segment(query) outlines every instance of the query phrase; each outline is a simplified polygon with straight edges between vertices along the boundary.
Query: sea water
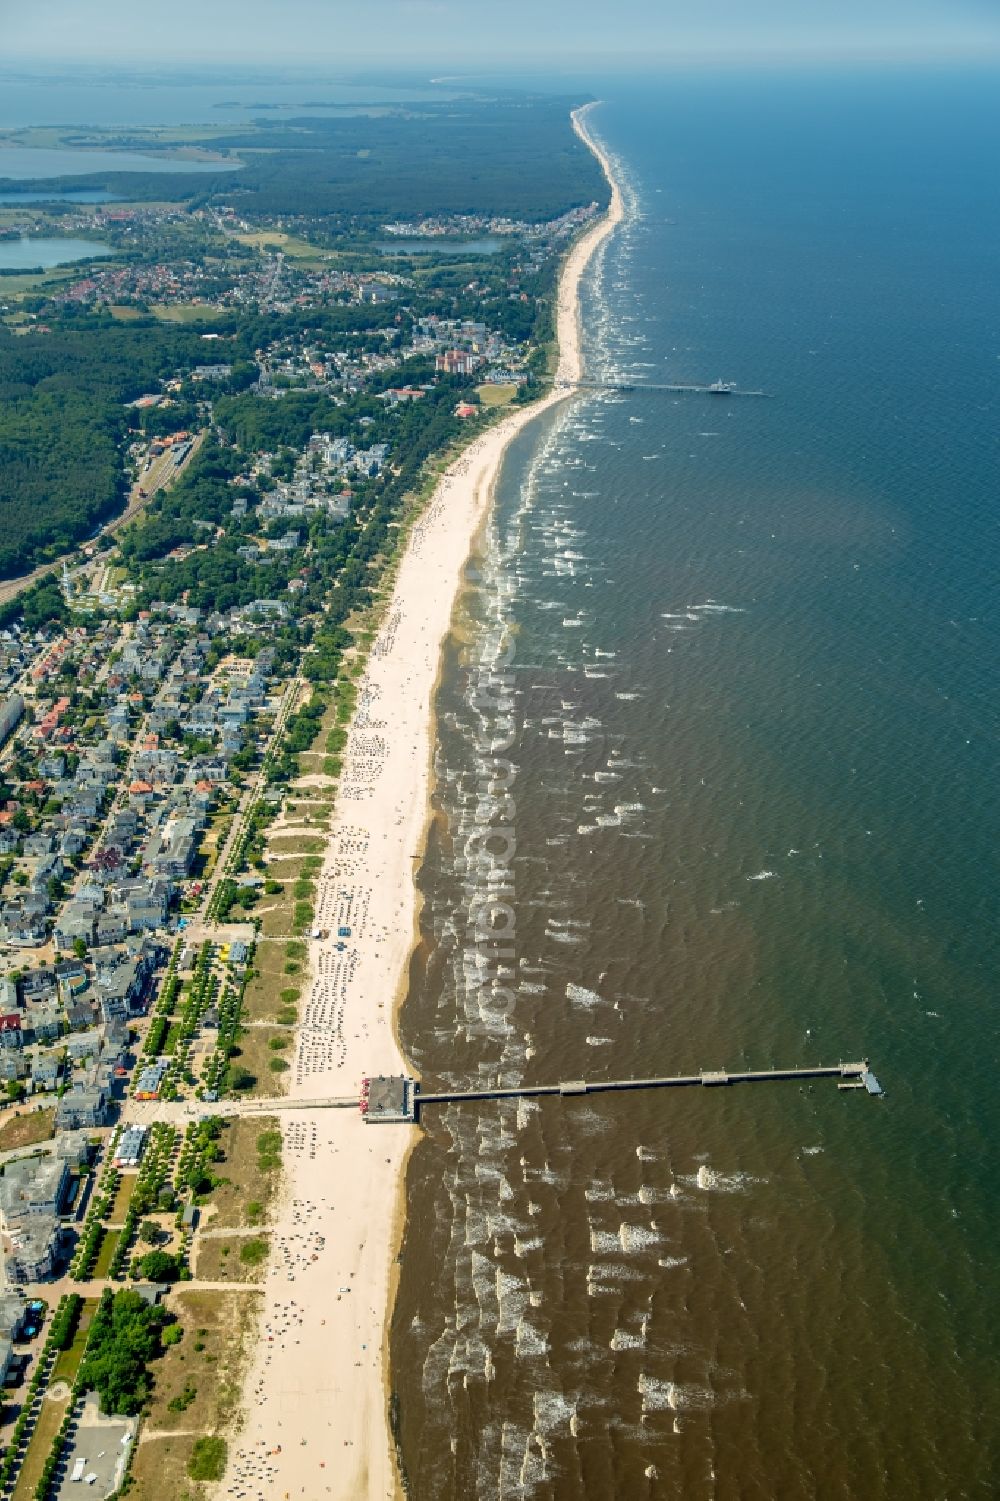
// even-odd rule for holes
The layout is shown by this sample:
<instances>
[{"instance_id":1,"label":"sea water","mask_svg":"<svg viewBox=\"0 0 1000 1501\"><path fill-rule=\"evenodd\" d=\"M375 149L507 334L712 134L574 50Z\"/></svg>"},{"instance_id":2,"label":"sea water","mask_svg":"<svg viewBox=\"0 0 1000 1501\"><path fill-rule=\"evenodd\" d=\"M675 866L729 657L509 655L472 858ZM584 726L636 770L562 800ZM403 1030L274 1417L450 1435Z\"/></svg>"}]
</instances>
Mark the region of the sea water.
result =
<instances>
[{"instance_id":1,"label":"sea water","mask_svg":"<svg viewBox=\"0 0 1000 1501\"><path fill-rule=\"evenodd\" d=\"M655 90L609 85L593 120L624 181L627 217L587 274L583 300L587 372L611 386L734 380L765 398L594 391L541 418L508 452L494 516L470 565L438 695L435 820L419 880L425 904L401 1036L427 1088L870 1060L887 1092L881 1101L820 1081L429 1108L408 1175L408 1216L392 1335L393 1411L410 1494L422 1501L474 1498L969 1498L995 1495L997 1416L996 938L997 384L1000 353L996 79L869 74L663 79ZM512 853L490 880L479 859L483 826L503 827ZM506 907L503 944L483 942L482 914L492 897ZM508 1007L484 1004L495 982L515 998Z\"/></svg>"}]
</instances>

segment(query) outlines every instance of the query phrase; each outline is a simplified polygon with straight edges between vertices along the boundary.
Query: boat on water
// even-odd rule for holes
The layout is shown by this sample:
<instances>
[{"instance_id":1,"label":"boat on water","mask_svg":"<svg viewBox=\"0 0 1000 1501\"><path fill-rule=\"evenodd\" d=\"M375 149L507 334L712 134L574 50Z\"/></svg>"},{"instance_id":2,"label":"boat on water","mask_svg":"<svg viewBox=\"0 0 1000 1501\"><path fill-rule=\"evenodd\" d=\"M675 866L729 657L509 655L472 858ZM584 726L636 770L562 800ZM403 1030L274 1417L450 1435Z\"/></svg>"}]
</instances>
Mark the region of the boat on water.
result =
<instances>
[{"instance_id":1,"label":"boat on water","mask_svg":"<svg viewBox=\"0 0 1000 1501\"><path fill-rule=\"evenodd\" d=\"M729 382L718 379L709 385L707 389L710 394L728 395L736 391L736 382Z\"/></svg>"}]
</instances>

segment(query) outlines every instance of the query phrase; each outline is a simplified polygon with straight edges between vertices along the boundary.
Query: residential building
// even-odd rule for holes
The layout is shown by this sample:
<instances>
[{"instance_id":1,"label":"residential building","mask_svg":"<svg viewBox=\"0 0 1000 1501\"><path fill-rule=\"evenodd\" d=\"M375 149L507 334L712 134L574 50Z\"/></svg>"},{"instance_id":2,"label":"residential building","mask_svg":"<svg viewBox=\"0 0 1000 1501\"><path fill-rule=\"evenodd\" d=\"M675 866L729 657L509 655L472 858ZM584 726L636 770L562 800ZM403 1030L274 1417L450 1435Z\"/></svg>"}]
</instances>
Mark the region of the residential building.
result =
<instances>
[{"instance_id":1,"label":"residential building","mask_svg":"<svg viewBox=\"0 0 1000 1501\"><path fill-rule=\"evenodd\" d=\"M40 1004L31 1004L25 1010L24 1025L33 1035L34 1042L54 1042L59 1038L62 1029L60 1012L55 1002L44 1002Z\"/></svg>"},{"instance_id":2,"label":"residential building","mask_svg":"<svg viewBox=\"0 0 1000 1501\"><path fill-rule=\"evenodd\" d=\"M55 975L60 998L66 1006L88 986L88 979L86 967L82 960L74 958L60 961L55 967Z\"/></svg>"},{"instance_id":3,"label":"residential building","mask_svg":"<svg viewBox=\"0 0 1000 1501\"><path fill-rule=\"evenodd\" d=\"M55 1090L58 1086L62 1066L59 1059L50 1055L43 1055L35 1058L32 1067L32 1080L36 1090L51 1092Z\"/></svg>"},{"instance_id":4,"label":"residential building","mask_svg":"<svg viewBox=\"0 0 1000 1501\"><path fill-rule=\"evenodd\" d=\"M20 982L21 998L26 1002L51 1000L55 999L57 992L57 979L55 971L47 968L23 971Z\"/></svg>"},{"instance_id":5,"label":"residential building","mask_svg":"<svg viewBox=\"0 0 1000 1501\"><path fill-rule=\"evenodd\" d=\"M47 936L49 904L47 900L34 894L26 894L4 904L0 911L0 939L16 947L33 947L42 944Z\"/></svg>"},{"instance_id":6,"label":"residential building","mask_svg":"<svg viewBox=\"0 0 1000 1501\"><path fill-rule=\"evenodd\" d=\"M0 1015L0 1048L18 1050L23 1046L22 1025L21 1013L15 1011Z\"/></svg>"},{"instance_id":7,"label":"residential building","mask_svg":"<svg viewBox=\"0 0 1000 1501\"><path fill-rule=\"evenodd\" d=\"M124 1020L131 1014L140 1010L145 998L154 965L153 955L147 952L119 954L114 967L103 969L97 978L96 990L103 1021Z\"/></svg>"},{"instance_id":8,"label":"residential building","mask_svg":"<svg viewBox=\"0 0 1000 1501\"><path fill-rule=\"evenodd\" d=\"M41 1280L52 1275L57 1263L61 1244L61 1228L59 1220L69 1180L69 1169L66 1162L54 1156L16 1160L7 1164L0 1182L0 1207L5 1233L8 1275L13 1282L22 1284Z\"/></svg>"},{"instance_id":9,"label":"residential building","mask_svg":"<svg viewBox=\"0 0 1000 1501\"><path fill-rule=\"evenodd\" d=\"M0 1080L7 1082L21 1080L26 1077L28 1070L28 1065L19 1050L15 1051L13 1043L0 1050Z\"/></svg>"},{"instance_id":10,"label":"residential building","mask_svg":"<svg viewBox=\"0 0 1000 1501\"><path fill-rule=\"evenodd\" d=\"M172 816L151 837L144 856L144 868L151 873L173 879L184 879L189 873L194 859L199 831L196 819L184 816Z\"/></svg>"},{"instance_id":11,"label":"residential building","mask_svg":"<svg viewBox=\"0 0 1000 1501\"><path fill-rule=\"evenodd\" d=\"M56 1129L62 1131L90 1129L103 1125L107 1121L108 1100L103 1089L98 1086L75 1086L64 1094L57 1105L55 1120Z\"/></svg>"}]
</instances>

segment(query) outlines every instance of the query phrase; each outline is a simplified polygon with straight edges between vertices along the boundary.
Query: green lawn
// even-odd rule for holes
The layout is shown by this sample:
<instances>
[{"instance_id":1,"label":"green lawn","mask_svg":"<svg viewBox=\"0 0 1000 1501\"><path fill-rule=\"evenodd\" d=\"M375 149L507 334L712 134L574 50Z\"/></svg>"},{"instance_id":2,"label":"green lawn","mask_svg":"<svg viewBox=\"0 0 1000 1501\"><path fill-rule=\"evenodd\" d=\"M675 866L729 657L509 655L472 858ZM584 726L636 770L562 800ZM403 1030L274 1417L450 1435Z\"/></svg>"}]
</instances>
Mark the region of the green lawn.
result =
<instances>
[{"instance_id":1,"label":"green lawn","mask_svg":"<svg viewBox=\"0 0 1000 1501\"><path fill-rule=\"evenodd\" d=\"M482 405L487 407L508 405L514 398L517 393L518 387L514 384L508 384L500 385L487 383L478 387L477 391Z\"/></svg>"},{"instance_id":2,"label":"green lawn","mask_svg":"<svg viewBox=\"0 0 1000 1501\"><path fill-rule=\"evenodd\" d=\"M105 1232L98 1254L92 1275L95 1278L106 1278L109 1274L110 1264L119 1240L119 1232L115 1230L110 1230Z\"/></svg>"},{"instance_id":3,"label":"green lawn","mask_svg":"<svg viewBox=\"0 0 1000 1501\"><path fill-rule=\"evenodd\" d=\"M289 257L316 260L324 258L322 249L300 238L275 230L264 230L237 234L235 238L243 244L261 248L277 248ZM329 258L328 251L324 257Z\"/></svg>"},{"instance_id":4,"label":"green lawn","mask_svg":"<svg viewBox=\"0 0 1000 1501\"><path fill-rule=\"evenodd\" d=\"M69 1397L59 1400L45 1399L42 1403L39 1418L32 1435L13 1495L13 1501L29 1501L34 1498L44 1465L52 1446L69 1402Z\"/></svg>"},{"instance_id":5,"label":"green lawn","mask_svg":"<svg viewBox=\"0 0 1000 1501\"><path fill-rule=\"evenodd\" d=\"M0 279L0 302L8 302L29 291L42 290L49 293L57 283L71 281L71 269L78 280L83 274L79 266L68 268L64 266L36 272L30 271L20 275L7 276Z\"/></svg>"},{"instance_id":6,"label":"green lawn","mask_svg":"<svg viewBox=\"0 0 1000 1501\"><path fill-rule=\"evenodd\" d=\"M116 1196L107 1219L110 1224L120 1224L124 1222L126 1213L135 1189L138 1174L131 1173L123 1176L116 1192Z\"/></svg>"},{"instance_id":7,"label":"green lawn","mask_svg":"<svg viewBox=\"0 0 1000 1501\"><path fill-rule=\"evenodd\" d=\"M79 1325L73 1341L69 1349L62 1351L56 1359L51 1378L52 1383L62 1380L72 1383L75 1377L83 1356L91 1322L99 1303L97 1298L85 1300L81 1313Z\"/></svg>"},{"instance_id":8,"label":"green lawn","mask_svg":"<svg viewBox=\"0 0 1000 1501\"><path fill-rule=\"evenodd\" d=\"M178 303L167 305L153 305L151 310L157 319L161 321L181 323L194 323L204 321L215 321L228 315L225 310L205 305L189 303Z\"/></svg>"}]
</instances>

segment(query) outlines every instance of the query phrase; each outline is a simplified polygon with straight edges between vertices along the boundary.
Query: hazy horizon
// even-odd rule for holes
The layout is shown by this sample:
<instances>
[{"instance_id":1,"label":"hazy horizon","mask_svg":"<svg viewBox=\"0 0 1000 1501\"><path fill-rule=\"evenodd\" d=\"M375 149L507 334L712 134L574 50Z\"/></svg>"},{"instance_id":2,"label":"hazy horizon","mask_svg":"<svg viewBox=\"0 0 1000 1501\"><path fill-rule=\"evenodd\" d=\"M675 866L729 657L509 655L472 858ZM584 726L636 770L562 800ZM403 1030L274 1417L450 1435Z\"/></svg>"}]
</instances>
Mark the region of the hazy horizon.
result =
<instances>
[{"instance_id":1,"label":"hazy horizon","mask_svg":"<svg viewBox=\"0 0 1000 1501\"><path fill-rule=\"evenodd\" d=\"M693 13L685 0L621 0L613 7L587 0L509 0L503 10L471 12L464 0L367 0L363 8L331 0L213 0L212 5L179 0L159 15L138 10L131 0L36 0L29 12L15 10L3 16L4 66L55 64L234 66L383 67L497 68L503 65L566 69L598 60L605 65L796 60L947 61L1000 59L1000 19L994 5L981 0L815 0L804 14L800 0L759 0L750 22L742 0L715 0L710 12Z\"/></svg>"}]
</instances>

